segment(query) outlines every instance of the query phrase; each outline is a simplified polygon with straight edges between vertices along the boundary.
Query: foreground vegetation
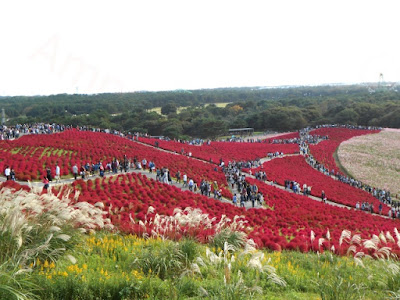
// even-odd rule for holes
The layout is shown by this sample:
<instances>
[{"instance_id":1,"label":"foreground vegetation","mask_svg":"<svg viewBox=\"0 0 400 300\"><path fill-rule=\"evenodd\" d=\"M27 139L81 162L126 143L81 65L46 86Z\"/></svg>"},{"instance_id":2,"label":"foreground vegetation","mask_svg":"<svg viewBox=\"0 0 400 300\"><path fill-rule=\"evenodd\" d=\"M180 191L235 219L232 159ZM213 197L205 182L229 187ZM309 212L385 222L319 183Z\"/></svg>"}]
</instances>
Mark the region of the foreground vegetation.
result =
<instances>
[{"instance_id":1,"label":"foreground vegetation","mask_svg":"<svg viewBox=\"0 0 400 300\"><path fill-rule=\"evenodd\" d=\"M165 240L159 232L154 232L154 237L141 237L117 234L107 220L102 219L101 204L91 205L84 202L74 203L73 197L61 197L61 200L54 195L21 189L16 192L8 188L3 188L0 197L1 256L0 269L0 299L176 299L348 299L395 299L399 297L400 283L400 263L392 258L371 259L348 256L340 257L327 252L322 253L278 252L256 250L254 243L243 234L226 228L211 236L206 244L200 244L188 237L179 241ZM96 227L103 230L92 231Z\"/></svg>"},{"instance_id":2,"label":"foreground vegetation","mask_svg":"<svg viewBox=\"0 0 400 300\"><path fill-rule=\"evenodd\" d=\"M257 251L247 244L242 250L226 244L221 248L214 245L201 245L190 239L176 242L155 238L145 239L132 236L124 236L113 234L102 233L85 237L72 253L78 262L72 263L68 260L63 260L52 265L47 261L41 262L30 277L40 288L37 292L41 299L189 299L209 298L213 299L383 299L397 296L392 292L400 289L399 263L388 260L355 260L349 257L338 257L326 252L322 254L291 252L275 252Z\"/></svg>"}]
</instances>

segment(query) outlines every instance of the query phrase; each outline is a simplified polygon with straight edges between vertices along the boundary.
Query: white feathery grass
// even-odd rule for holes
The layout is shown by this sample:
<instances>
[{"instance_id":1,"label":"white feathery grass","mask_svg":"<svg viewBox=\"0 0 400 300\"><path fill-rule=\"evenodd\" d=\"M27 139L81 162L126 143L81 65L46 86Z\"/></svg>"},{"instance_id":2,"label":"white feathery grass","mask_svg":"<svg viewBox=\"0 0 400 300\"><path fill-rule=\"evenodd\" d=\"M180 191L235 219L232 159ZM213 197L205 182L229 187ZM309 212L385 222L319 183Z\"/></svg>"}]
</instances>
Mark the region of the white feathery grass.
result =
<instances>
[{"instance_id":1,"label":"white feathery grass","mask_svg":"<svg viewBox=\"0 0 400 300\"><path fill-rule=\"evenodd\" d=\"M398 247L400 248L400 234L395 226L394 231L395 235L397 240L397 242L396 242Z\"/></svg>"},{"instance_id":2,"label":"white feathery grass","mask_svg":"<svg viewBox=\"0 0 400 300\"><path fill-rule=\"evenodd\" d=\"M354 257L354 261L356 266L360 266L364 268L365 268L365 266L363 262L360 258L356 257Z\"/></svg>"},{"instance_id":3,"label":"white feathery grass","mask_svg":"<svg viewBox=\"0 0 400 300\"><path fill-rule=\"evenodd\" d=\"M94 206L100 208L100 209L104 209L105 206L104 206L103 202L96 202Z\"/></svg>"},{"instance_id":4,"label":"white feathery grass","mask_svg":"<svg viewBox=\"0 0 400 300\"><path fill-rule=\"evenodd\" d=\"M14 273L14 276L16 276L26 273L30 273L34 270L31 268L24 268L22 269L21 269Z\"/></svg>"},{"instance_id":5,"label":"white feathery grass","mask_svg":"<svg viewBox=\"0 0 400 300\"><path fill-rule=\"evenodd\" d=\"M389 231L387 231L386 234L386 239L393 243L395 243L395 241L393 237Z\"/></svg>"},{"instance_id":6,"label":"white feathery grass","mask_svg":"<svg viewBox=\"0 0 400 300\"><path fill-rule=\"evenodd\" d=\"M147 214L151 214L154 213L155 209L153 208L155 207L149 206L147 212Z\"/></svg>"},{"instance_id":7,"label":"white feathery grass","mask_svg":"<svg viewBox=\"0 0 400 300\"><path fill-rule=\"evenodd\" d=\"M331 238L331 237L329 229L327 229L326 237L329 241Z\"/></svg>"},{"instance_id":8,"label":"white feathery grass","mask_svg":"<svg viewBox=\"0 0 400 300\"><path fill-rule=\"evenodd\" d=\"M67 255L67 257L70 261L72 264L76 264L77 261L75 257L71 255Z\"/></svg>"},{"instance_id":9,"label":"white feathery grass","mask_svg":"<svg viewBox=\"0 0 400 300\"><path fill-rule=\"evenodd\" d=\"M57 226L54 225L50 227L49 230L51 232L60 232L61 230L61 228Z\"/></svg>"},{"instance_id":10,"label":"white feathery grass","mask_svg":"<svg viewBox=\"0 0 400 300\"><path fill-rule=\"evenodd\" d=\"M202 275L200 268L198 265L199 264L193 263L190 264L191 270L194 272L192 273L197 273L201 275Z\"/></svg>"},{"instance_id":11,"label":"white feathery grass","mask_svg":"<svg viewBox=\"0 0 400 300\"><path fill-rule=\"evenodd\" d=\"M354 256L354 258L361 258L365 256L365 253L361 251L359 252L357 252Z\"/></svg>"},{"instance_id":12,"label":"white feathery grass","mask_svg":"<svg viewBox=\"0 0 400 300\"><path fill-rule=\"evenodd\" d=\"M139 220L139 224L142 228L146 229L146 227L142 220Z\"/></svg>"},{"instance_id":13,"label":"white feathery grass","mask_svg":"<svg viewBox=\"0 0 400 300\"><path fill-rule=\"evenodd\" d=\"M379 248L376 252L377 253L375 253L378 258L389 258L391 253L391 248L389 247L383 247Z\"/></svg>"},{"instance_id":14,"label":"white feathery grass","mask_svg":"<svg viewBox=\"0 0 400 300\"><path fill-rule=\"evenodd\" d=\"M16 239L17 245L17 249L20 249L23 243L23 240L21 235L18 235Z\"/></svg>"},{"instance_id":15,"label":"white feathery grass","mask_svg":"<svg viewBox=\"0 0 400 300\"><path fill-rule=\"evenodd\" d=\"M213 252L207 247L206 250L206 255L208 259L209 259L212 264L218 264L222 261L222 257L221 257L217 255Z\"/></svg>"},{"instance_id":16,"label":"white feathery grass","mask_svg":"<svg viewBox=\"0 0 400 300\"><path fill-rule=\"evenodd\" d=\"M197 265L199 265L203 267L207 266L206 265L204 261L201 257L196 257L195 261Z\"/></svg>"},{"instance_id":17,"label":"white feathery grass","mask_svg":"<svg viewBox=\"0 0 400 300\"><path fill-rule=\"evenodd\" d=\"M360 245L362 241L361 236L359 234L355 234L351 239L350 243L353 244L355 244Z\"/></svg>"},{"instance_id":18,"label":"white feathery grass","mask_svg":"<svg viewBox=\"0 0 400 300\"><path fill-rule=\"evenodd\" d=\"M70 240L71 236L66 234L60 234L55 237L59 239L60 239L66 242L69 240Z\"/></svg>"},{"instance_id":19,"label":"white feathery grass","mask_svg":"<svg viewBox=\"0 0 400 300\"><path fill-rule=\"evenodd\" d=\"M387 240L383 232L380 232L379 237L379 238L383 243L387 244Z\"/></svg>"},{"instance_id":20,"label":"white feathery grass","mask_svg":"<svg viewBox=\"0 0 400 300\"><path fill-rule=\"evenodd\" d=\"M272 281L274 283L284 287L288 284L286 282L283 278L279 277L276 273L271 273L268 275L268 279Z\"/></svg>"},{"instance_id":21,"label":"white feathery grass","mask_svg":"<svg viewBox=\"0 0 400 300\"><path fill-rule=\"evenodd\" d=\"M48 193L42 194L42 190L38 188L33 188L28 191L22 189L18 191L5 187L0 190L0 237L6 237L16 243L8 243L6 251L11 254L14 264L24 268L37 257L50 257L54 258L61 254L65 249L64 245L70 241L71 236L62 232L64 228L74 229L78 231L85 232L89 229L104 228L113 228L110 220L104 221L104 211L98 207L85 202L73 202L69 197L70 191L63 189L56 196L49 189ZM77 192L75 196L80 195ZM2 243L2 249L5 244Z\"/></svg>"},{"instance_id":22,"label":"white feathery grass","mask_svg":"<svg viewBox=\"0 0 400 300\"><path fill-rule=\"evenodd\" d=\"M150 231L152 236L157 236L163 238L173 238L176 234L183 235L196 232L202 228L205 229L214 229L216 235L227 228L233 228L236 232L243 228L247 221L242 219L242 216L235 216L233 221L223 215L217 223L215 217L211 218L208 214L204 214L201 209L188 207L183 210L179 208L175 208L172 216L160 215L156 213L154 216L147 216L151 213L155 213L155 209L153 207L149 207L148 212L145 216L145 222L139 220L138 222L145 232ZM137 224L131 215L129 216L131 223Z\"/></svg>"},{"instance_id":23,"label":"white feathery grass","mask_svg":"<svg viewBox=\"0 0 400 300\"><path fill-rule=\"evenodd\" d=\"M339 239L339 245L341 246L343 242L344 241L348 240L349 242L351 238L351 233L350 231L345 229L346 230L343 230Z\"/></svg>"},{"instance_id":24,"label":"white feathery grass","mask_svg":"<svg viewBox=\"0 0 400 300\"><path fill-rule=\"evenodd\" d=\"M398 275L400 272L400 266L397 264L393 263L389 263L387 267L387 270L391 272L390 273L394 276Z\"/></svg>"},{"instance_id":25,"label":"white feathery grass","mask_svg":"<svg viewBox=\"0 0 400 300\"><path fill-rule=\"evenodd\" d=\"M347 250L347 255L351 255L349 254L351 253L355 254L357 250L356 246L352 245L350 245Z\"/></svg>"},{"instance_id":26,"label":"white feathery grass","mask_svg":"<svg viewBox=\"0 0 400 300\"><path fill-rule=\"evenodd\" d=\"M310 235L311 242L312 244L315 239L315 234L313 230L311 230Z\"/></svg>"},{"instance_id":27,"label":"white feathery grass","mask_svg":"<svg viewBox=\"0 0 400 300\"><path fill-rule=\"evenodd\" d=\"M400 240L400 234L395 226L394 231L394 232L396 236L397 240Z\"/></svg>"},{"instance_id":28,"label":"white feathery grass","mask_svg":"<svg viewBox=\"0 0 400 300\"><path fill-rule=\"evenodd\" d=\"M378 250L378 248L374 240L370 239L371 240L365 240L363 243L364 248L369 249Z\"/></svg>"},{"instance_id":29,"label":"white feathery grass","mask_svg":"<svg viewBox=\"0 0 400 300\"><path fill-rule=\"evenodd\" d=\"M319 238L318 241L318 247L320 248L322 246L323 242L327 241L323 238Z\"/></svg>"},{"instance_id":30,"label":"white feathery grass","mask_svg":"<svg viewBox=\"0 0 400 300\"><path fill-rule=\"evenodd\" d=\"M378 236L374 234L373 233L371 240L372 242L373 240L374 244L378 247L381 241L380 240Z\"/></svg>"},{"instance_id":31,"label":"white feathery grass","mask_svg":"<svg viewBox=\"0 0 400 300\"><path fill-rule=\"evenodd\" d=\"M258 270L261 272L263 271L263 266L262 261L264 258L264 254L261 252L257 252L253 254L251 258L250 258L248 263L247 266Z\"/></svg>"},{"instance_id":32,"label":"white feathery grass","mask_svg":"<svg viewBox=\"0 0 400 300\"><path fill-rule=\"evenodd\" d=\"M226 254L226 256L229 252L230 251L235 251L236 248L232 245L231 245L227 242L225 242L224 245L224 254Z\"/></svg>"},{"instance_id":33,"label":"white feathery grass","mask_svg":"<svg viewBox=\"0 0 400 300\"><path fill-rule=\"evenodd\" d=\"M199 289L199 293L201 296L202 297L209 297L209 295L207 291L202 287L200 285Z\"/></svg>"}]
</instances>

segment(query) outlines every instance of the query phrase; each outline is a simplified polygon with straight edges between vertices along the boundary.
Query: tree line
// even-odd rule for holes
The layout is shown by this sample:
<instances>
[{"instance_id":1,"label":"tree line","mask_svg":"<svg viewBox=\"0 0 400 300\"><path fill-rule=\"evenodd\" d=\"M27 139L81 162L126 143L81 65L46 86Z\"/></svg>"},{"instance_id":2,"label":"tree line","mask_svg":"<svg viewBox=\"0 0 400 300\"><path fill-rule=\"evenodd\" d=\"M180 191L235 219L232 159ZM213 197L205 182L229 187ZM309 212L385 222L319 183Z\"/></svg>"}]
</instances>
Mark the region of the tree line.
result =
<instances>
[{"instance_id":1,"label":"tree line","mask_svg":"<svg viewBox=\"0 0 400 300\"><path fill-rule=\"evenodd\" d=\"M211 138L226 134L229 128L253 127L255 131L289 131L320 124L335 123L400 128L400 93L394 88L367 87L363 85L354 85L350 86L329 86L274 88L228 88L186 91L144 92L85 95L77 94L73 95L65 94L46 96L32 96L0 97L1 108L5 109L9 126L18 123L51 122L74 125L90 125L96 127L116 129L131 132L146 132L151 135L166 136L173 138L186 138L190 137ZM161 107L162 115L150 110L156 107ZM214 103L229 102L226 107L218 107ZM179 107L186 107L178 112Z\"/></svg>"}]
</instances>

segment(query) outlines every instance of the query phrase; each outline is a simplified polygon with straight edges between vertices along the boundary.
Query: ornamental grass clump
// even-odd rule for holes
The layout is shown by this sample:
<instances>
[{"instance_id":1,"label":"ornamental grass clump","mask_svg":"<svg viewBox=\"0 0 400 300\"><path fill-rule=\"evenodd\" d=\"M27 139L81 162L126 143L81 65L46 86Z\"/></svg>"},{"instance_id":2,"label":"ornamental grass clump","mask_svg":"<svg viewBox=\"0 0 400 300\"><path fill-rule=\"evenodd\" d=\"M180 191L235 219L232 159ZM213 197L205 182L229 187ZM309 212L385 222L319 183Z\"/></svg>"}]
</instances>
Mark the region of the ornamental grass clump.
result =
<instances>
[{"instance_id":1,"label":"ornamental grass clump","mask_svg":"<svg viewBox=\"0 0 400 300\"><path fill-rule=\"evenodd\" d=\"M223 299L250 299L257 295L263 295L263 289L258 284L268 281L274 284L282 287L286 286L286 281L277 274L275 269L271 264L271 259L267 259L264 253L256 249L253 241L250 239L245 242L244 248L239 249L225 241L223 248L216 250L217 253L206 247L206 256L208 260L201 261L199 264L205 272L210 272L211 269L223 271L223 283L221 282L221 289L220 294ZM203 289L204 294L209 296L212 292L208 292ZM242 273L243 267L247 268L246 274Z\"/></svg>"},{"instance_id":2,"label":"ornamental grass clump","mask_svg":"<svg viewBox=\"0 0 400 300\"><path fill-rule=\"evenodd\" d=\"M210 242L217 246L222 246L224 242L229 241L237 247L241 247L245 244L246 236L245 230L247 222L243 216L235 216L233 220L223 215L218 222L216 217L210 218L209 214L202 213L202 209L187 207L183 210L179 208L175 208L171 216L157 214L152 206L150 206L144 218L144 222L140 220L137 223L130 214L130 220L133 225L138 225L140 228L139 234L145 237L159 237L164 239L179 240L183 237L188 237L195 238L200 242L206 243Z\"/></svg>"},{"instance_id":3,"label":"ornamental grass clump","mask_svg":"<svg viewBox=\"0 0 400 300\"><path fill-rule=\"evenodd\" d=\"M0 299L25 299L31 297L30 291L35 288L26 277L37 265L46 260L55 262L67 249L72 249L79 239L80 233L99 228L112 228L111 222L103 217L105 212L101 209L84 202L75 203L69 197L69 193L55 195L50 192L42 194L41 190L32 188L28 191L24 189L17 190L3 186L0 191ZM75 259L70 255L71 261Z\"/></svg>"}]
</instances>

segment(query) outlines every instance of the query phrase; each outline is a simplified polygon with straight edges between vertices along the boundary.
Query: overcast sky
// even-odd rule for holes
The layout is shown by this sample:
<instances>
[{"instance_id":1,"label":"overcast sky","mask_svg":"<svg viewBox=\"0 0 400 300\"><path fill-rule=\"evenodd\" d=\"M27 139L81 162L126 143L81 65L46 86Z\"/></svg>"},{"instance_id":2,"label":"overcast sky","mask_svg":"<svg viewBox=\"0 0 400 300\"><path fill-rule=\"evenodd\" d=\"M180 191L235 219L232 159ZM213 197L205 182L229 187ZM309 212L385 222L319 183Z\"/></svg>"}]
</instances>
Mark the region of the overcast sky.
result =
<instances>
[{"instance_id":1,"label":"overcast sky","mask_svg":"<svg viewBox=\"0 0 400 300\"><path fill-rule=\"evenodd\" d=\"M376 82L382 72L385 81L400 81L400 74L399 1L330 1L277 1L227 1L213 0L192 1L188 0L136 1L31 1L5 0L0 2L0 95L44 95L62 93L88 93L172 90L243 86L312 85L328 83L345 83Z\"/></svg>"}]
</instances>

